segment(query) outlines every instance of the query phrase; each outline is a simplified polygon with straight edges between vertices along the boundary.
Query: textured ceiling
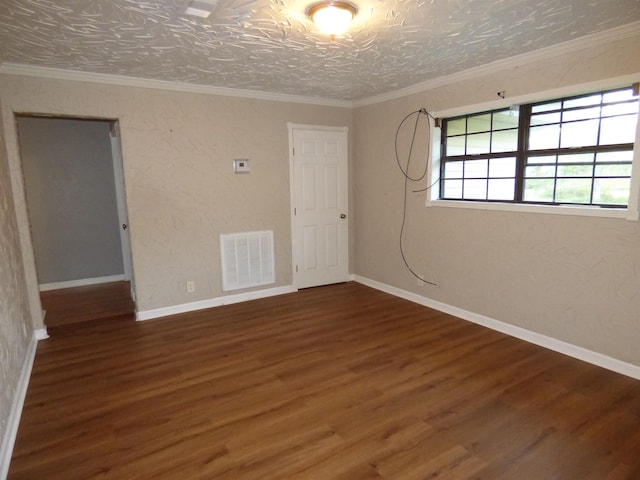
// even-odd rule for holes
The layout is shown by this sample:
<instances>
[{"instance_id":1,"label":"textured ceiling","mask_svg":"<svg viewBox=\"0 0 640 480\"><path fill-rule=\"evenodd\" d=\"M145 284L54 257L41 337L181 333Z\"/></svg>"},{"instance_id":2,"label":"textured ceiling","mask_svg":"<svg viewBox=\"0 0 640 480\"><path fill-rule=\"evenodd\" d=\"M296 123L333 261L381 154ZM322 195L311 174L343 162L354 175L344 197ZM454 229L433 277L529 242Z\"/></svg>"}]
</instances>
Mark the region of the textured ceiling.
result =
<instances>
[{"instance_id":1,"label":"textured ceiling","mask_svg":"<svg viewBox=\"0 0 640 480\"><path fill-rule=\"evenodd\" d=\"M234 88L344 100L356 100L392 91L428 80L640 20L640 0L356 0L360 10L349 33L334 40L318 32L303 13L312 0L221 0L208 20L182 14L189 0L0 0L0 62L5 62Z\"/></svg>"}]
</instances>

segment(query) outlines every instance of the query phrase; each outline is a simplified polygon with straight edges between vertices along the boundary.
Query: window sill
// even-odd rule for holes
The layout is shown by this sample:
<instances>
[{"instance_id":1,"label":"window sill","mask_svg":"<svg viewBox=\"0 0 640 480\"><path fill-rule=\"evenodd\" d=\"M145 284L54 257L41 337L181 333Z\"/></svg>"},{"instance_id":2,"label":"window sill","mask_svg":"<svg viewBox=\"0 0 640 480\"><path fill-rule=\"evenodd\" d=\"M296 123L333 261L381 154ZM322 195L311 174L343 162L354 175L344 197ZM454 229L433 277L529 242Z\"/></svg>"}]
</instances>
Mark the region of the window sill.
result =
<instances>
[{"instance_id":1,"label":"window sill","mask_svg":"<svg viewBox=\"0 0 640 480\"><path fill-rule=\"evenodd\" d=\"M526 213L598 217L615 218L626 219L630 221L639 221L640 217L639 212L634 210L598 207L576 206L562 206L540 205L516 204L493 202L481 202L438 200L428 200L426 206L435 207L460 208L478 210L502 211Z\"/></svg>"}]
</instances>

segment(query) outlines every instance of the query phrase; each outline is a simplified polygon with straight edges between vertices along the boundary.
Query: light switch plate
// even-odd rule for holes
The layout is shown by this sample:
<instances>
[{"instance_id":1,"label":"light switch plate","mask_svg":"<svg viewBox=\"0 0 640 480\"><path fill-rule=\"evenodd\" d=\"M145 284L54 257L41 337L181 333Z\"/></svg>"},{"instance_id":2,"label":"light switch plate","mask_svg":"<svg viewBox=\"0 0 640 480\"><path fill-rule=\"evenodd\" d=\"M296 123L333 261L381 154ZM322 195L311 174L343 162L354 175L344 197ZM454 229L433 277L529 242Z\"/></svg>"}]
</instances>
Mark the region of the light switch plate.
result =
<instances>
[{"instance_id":1,"label":"light switch plate","mask_svg":"<svg viewBox=\"0 0 640 480\"><path fill-rule=\"evenodd\" d=\"M234 173L250 173L250 169L249 160L247 159L235 159L233 162L234 169Z\"/></svg>"}]
</instances>

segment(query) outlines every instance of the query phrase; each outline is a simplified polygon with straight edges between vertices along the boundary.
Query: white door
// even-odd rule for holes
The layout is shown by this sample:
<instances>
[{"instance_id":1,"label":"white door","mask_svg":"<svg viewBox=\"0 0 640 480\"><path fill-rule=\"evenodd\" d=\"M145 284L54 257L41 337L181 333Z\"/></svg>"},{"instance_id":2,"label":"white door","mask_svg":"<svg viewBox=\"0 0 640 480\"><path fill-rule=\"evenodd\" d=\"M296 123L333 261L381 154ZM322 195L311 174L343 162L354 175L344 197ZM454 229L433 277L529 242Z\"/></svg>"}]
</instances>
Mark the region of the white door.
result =
<instances>
[{"instance_id":1,"label":"white door","mask_svg":"<svg viewBox=\"0 0 640 480\"><path fill-rule=\"evenodd\" d=\"M348 281L347 157L347 128L336 129L290 125L290 137L292 145L292 180L294 272L294 285L298 288L303 288Z\"/></svg>"}]
</instances>

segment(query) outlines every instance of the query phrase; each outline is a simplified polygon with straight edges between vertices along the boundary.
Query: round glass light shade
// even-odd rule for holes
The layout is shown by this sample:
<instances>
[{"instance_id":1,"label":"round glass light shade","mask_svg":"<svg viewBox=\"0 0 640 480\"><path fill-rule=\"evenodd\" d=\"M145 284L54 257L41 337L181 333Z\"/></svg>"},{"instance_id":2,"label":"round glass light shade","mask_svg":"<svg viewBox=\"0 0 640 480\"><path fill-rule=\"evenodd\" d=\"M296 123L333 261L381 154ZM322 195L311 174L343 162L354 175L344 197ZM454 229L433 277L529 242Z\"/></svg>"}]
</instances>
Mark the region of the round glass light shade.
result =
<instances>
[{"instance_id":1,"label":"round glass light shade","mask_svg":"<svg viewBox=\"0 0 640 480\"><path fill-rule=\"evenodd\" d=\"M308 14L311 19L322 32L331 35L337 35L345 32L349 27L357 11L356 7L350 3L337 1L339 2L330 2L313 5L309 10Z\"/></svg>"}]
</instances>

